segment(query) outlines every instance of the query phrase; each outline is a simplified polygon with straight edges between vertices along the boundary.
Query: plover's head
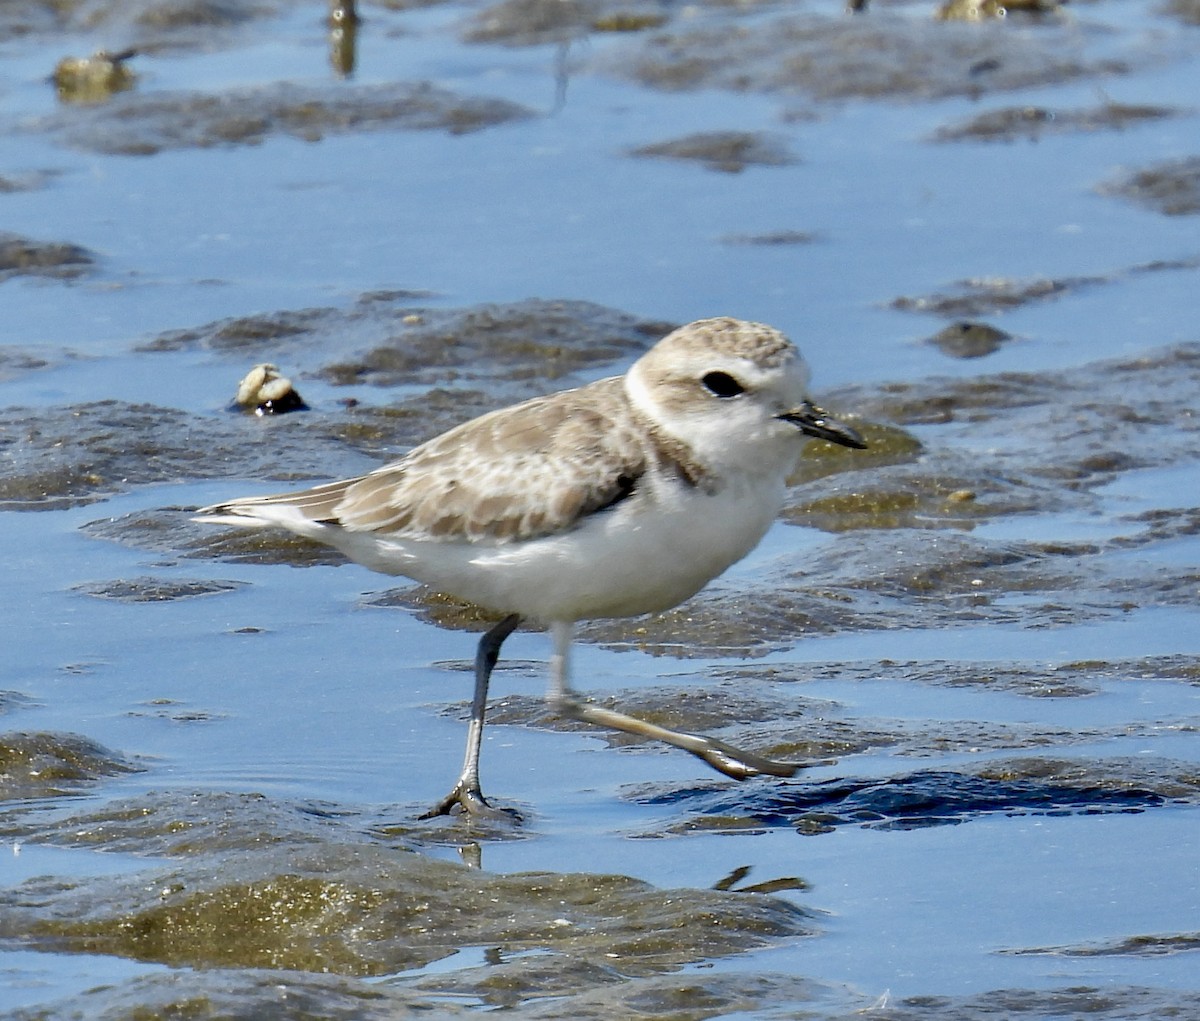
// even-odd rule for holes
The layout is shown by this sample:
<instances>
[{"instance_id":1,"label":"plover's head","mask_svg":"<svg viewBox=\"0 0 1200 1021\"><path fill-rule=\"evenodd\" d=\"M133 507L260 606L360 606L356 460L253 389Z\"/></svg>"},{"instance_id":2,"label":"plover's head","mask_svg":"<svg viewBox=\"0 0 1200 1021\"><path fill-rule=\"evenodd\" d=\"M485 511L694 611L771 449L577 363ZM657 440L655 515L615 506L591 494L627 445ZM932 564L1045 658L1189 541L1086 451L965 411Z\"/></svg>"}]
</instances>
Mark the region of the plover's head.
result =
<instances>
[{"instance_id":1,"label":"plover's head","mask_svg":"<svg viewBox=\"0 0 1200 1021\"><path fill-rule=\"evenodd\" d=\"M771 458L771 451L778 448L781 459L794 454L798 435L814 436L852 447L866 446L854 431L816 408L808 396L809 368L797 349L782 333L767 325L727 318L714 318L687 324L665 337L633 365L626 376L626 388L634 405L661 428L689 444L707 459L731 461L748 456Z\"/></svg>"}]
</instances>

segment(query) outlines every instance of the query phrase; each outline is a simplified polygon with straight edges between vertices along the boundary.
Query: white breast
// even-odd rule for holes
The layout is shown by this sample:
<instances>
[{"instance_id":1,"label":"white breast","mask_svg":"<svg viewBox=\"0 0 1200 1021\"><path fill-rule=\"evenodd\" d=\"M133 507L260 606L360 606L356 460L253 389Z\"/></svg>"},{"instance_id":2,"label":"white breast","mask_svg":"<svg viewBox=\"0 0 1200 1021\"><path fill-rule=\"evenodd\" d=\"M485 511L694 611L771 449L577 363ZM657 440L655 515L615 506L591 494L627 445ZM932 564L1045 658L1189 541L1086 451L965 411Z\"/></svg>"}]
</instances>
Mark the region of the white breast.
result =
<instances>
[{"instance_id":1,"label":"white breast","mask_svg":"<svg viewBox=\"0 0 1200 1021\"><path fill-rule=\"evenodd\" d=\"M665 609L680 603L755 547L774 519L783 503L784 485L776 480L740 480L711 495L675 480L658 479L639 494L608 511L593 515L568 533L527 542L502 545L436 542L398 543L372 534L337 531L324 539L372 569L409 576L440 591L500 612L514 612L543 621L630 616Z\"/></svg>"}]
</instances>

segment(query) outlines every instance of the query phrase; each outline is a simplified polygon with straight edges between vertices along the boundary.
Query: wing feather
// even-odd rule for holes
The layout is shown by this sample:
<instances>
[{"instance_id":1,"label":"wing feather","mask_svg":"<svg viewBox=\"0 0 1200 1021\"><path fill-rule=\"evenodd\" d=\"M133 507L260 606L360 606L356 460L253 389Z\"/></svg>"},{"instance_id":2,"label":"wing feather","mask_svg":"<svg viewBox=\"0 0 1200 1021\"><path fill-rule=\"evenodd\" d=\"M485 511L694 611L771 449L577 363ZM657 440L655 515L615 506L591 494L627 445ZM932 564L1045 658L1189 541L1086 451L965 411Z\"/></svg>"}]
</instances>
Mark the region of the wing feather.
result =
<instances>
[{"instance_id":1,"label":"wing feather","mask_svg":"<svg viewBox=\"0 0 1200 1021\"><path fill-rule=\"evenodd\" d=\"M418 447L402 459L351 482L333 509L334 519L347 529L376 531L404 538L505 542L526 540L570 529L578 520L630 496L651 461L644 434L634 427L620 378L611 378L581 388L534 399L472 420Z\"/></svg>"},{"instance_id":2,"label":"wing feather","mask_svg":"<svg viewBox=\"0 0 1200 1021\"><path fill-rule=\"evenodd\" d=\"M620 377L613 377L495 411L461 425L419 446L399 460L359 477L324 484L307 490L245 498L202 509L201 513L271 521L273 515L256 512L273 507L297 511L310 522L336 524L350 531L370 531L403 539L506 543L531 539L568 530L582 519L630 497L650 465L663 459L651 435L635 421Z\"/></svg>"}]
</instances>

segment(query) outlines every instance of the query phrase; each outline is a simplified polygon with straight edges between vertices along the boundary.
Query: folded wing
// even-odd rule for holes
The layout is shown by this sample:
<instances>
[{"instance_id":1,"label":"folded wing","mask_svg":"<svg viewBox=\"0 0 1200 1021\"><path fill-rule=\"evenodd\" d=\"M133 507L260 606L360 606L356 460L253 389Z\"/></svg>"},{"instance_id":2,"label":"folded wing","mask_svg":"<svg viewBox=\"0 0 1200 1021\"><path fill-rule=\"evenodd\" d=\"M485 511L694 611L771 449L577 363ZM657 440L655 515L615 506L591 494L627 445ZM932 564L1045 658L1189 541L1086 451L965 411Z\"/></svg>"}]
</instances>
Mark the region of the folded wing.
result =
<instances>
[{"instance_id":1,"label":"folded wing","mask_svg":"<svg viewBox=\"0 0 1200 1021\"><path fill-rule=\"evenodd\" d=\"M629 411L620 379L613 378L509 407L474 419L414 449L402 459L359 477L321 485L308 490L235 500L202 510L228 521L231 516L286 523L285 517L299 516L310 522L335 524L351 531L369 531L399 539L505 543L532 539L569 530L581 519L611 507L633 495L653 456L644 437L629 426Z\"/></svg>"}]
</instances>

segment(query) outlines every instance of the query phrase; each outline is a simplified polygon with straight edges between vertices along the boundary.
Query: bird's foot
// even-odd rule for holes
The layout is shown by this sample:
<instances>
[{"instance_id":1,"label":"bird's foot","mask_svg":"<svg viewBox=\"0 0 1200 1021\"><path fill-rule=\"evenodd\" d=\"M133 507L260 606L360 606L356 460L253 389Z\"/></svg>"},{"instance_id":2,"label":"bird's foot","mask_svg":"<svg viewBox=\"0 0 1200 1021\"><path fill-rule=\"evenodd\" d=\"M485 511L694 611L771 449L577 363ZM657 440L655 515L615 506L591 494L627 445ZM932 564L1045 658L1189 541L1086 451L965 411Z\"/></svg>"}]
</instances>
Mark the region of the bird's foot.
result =
<instances>
[{"instance_id":1,"label":"bird's foot","mask_svg":"<svg viewBox=\"0 0 1200 1021\"><path fill-rule=\"evenodd\" d=\"M657 740L691 753L722 773L737 780L743 780L762 775L790 778L803 768L803 764L782 762L742 750L712 737L676 731L582 701L570 690L553 692L550 697L551 708L561 716L647 738Z\"/></svg>"},{"instance_id":2,"label":"bird's foot","mask_svg":"<svg viewBox=\"0 0 1200 1021\"><path fill-rule=\"evenodd\" d=\"M762 775L781 777L792 777L802 768L803 764L784 762L771 759L742 750L711 737L703 737L700 747L687 749L718 771L737 780L743 780Z\"/></svg>"},{"instance_id":3,"label":"bird's foot","mask_svg":"<svg viewBox=\"0 0 1200 1021\"><path fill-rule=\"evenodd\" d=\"M471 782L460 779L448 794L419 816L419 820L428 820L444 815L463 814L472 819L518 824L522 821L520 814L514 810L494 807L483 796L478 782Z\"/></svg>"}]
</instances>

